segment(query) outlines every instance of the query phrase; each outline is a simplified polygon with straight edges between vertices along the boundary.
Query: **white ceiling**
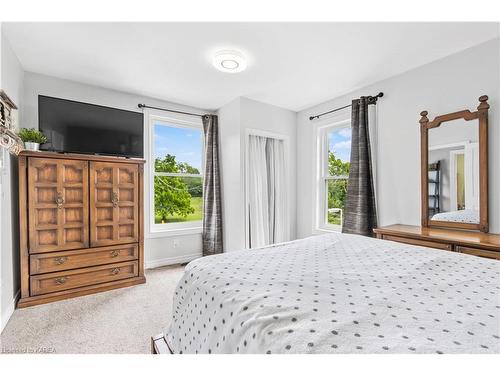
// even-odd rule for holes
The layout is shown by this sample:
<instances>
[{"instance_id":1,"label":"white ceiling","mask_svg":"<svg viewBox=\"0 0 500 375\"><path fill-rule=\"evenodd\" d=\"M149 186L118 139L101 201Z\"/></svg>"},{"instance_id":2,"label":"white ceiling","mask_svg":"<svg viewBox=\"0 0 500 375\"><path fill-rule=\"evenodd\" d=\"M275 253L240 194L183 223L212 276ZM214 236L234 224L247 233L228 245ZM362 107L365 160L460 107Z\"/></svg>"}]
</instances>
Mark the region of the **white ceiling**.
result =
<instances>
[{"instance_id":1,"label":"white ceiling","mask_svg":"<svg viewBox=\"0 0 500 375\"><path fill-rule=\"evenodd\" d=\"M454 53L498 36L498 23L4 23L4 31L25 70L161 99L211 110L219 108L238 96L242 96L297 111ZM249 57L249 65L246 71L238 74L228 74L215 70L211 65L212 55L217 49L240 49Z\"/></svg>"}]
</instances>

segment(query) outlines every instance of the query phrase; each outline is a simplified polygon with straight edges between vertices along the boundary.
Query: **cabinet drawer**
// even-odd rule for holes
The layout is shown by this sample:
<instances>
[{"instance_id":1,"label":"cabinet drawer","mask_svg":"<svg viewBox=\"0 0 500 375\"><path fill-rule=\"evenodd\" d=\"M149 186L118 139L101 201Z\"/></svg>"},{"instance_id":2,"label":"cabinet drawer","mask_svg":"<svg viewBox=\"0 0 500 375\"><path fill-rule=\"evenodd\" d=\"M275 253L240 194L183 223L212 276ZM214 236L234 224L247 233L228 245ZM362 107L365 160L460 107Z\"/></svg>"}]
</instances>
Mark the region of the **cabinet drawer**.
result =
<instances>
[{"instance_id":1,"label":"cabinet drawer","mask_svg":"<svg viewBox=\"0 0 500 375\"><path fill-rule=\"evenodd\" d=\"M500 252L493 251L474 248L461 246L457 246L456 249L457 252L483 257L487 258L500 260Z\"/></svg>"},{"instance_id":2,"label":"cabinet drawer","mask_svg":"<svg viewBox=\"0 0 500 375\"><path fill-rule=\"evenodd\" d=\"M383 235L383 239L397 242L409 244L418 246L422 246L427 247L451 251L452 249L452 245L450 244L441 243L437 242L414 239L395 236L389 235Z\"/></svg>"},{"instance_id":3,"label":"cabinet drawer","mask_svg":"<svg viewBox=\"0 0 500 375\"><path fill-rule=\"evenodd\" d=\"M57 272L33 276L30 277L30 287L31 295L33 296L75 288L123 279L138 276L138 261L131 262L115 263L107 265L84 268L76 270Z\"/></svg>"},{"instance_id":4,"label":"cabinet drawer","mask_svg":"<svg viewBox=\"0 0 500 375\"><path fill-rule=\"evenodd\" d=\"M131 244L129 245L113 246L90 249L86 249L71 251L33 255L30 256L30 271L32 275L36 274L74 269L106 264L136 260L138 259L138 244Z\"/></svg>"}]
</instances>

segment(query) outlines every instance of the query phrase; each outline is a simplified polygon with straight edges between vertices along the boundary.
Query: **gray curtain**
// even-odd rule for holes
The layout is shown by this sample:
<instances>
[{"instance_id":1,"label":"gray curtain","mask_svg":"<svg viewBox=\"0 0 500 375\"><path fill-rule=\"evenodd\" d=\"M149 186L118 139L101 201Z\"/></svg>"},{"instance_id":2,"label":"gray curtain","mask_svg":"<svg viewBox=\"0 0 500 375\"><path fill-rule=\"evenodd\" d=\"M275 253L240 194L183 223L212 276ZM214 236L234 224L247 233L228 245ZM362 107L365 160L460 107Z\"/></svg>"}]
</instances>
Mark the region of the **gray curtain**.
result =
<instances>
[{"instance_id":1,"label":"gray curtain","mask_svg":"<svg viewBox=\"0 0 500 375\"><path fill-rule=\"evenodd\" d=\"M202 118L204 133L205 151L204 170L203 193L203 221L202 244L204 256L221 253L223 252L223 228L221 202L221 190L219 160L218 131L218 117L215 115L204 115Z\"/></svg>"},{"instance_id":2,"label":"gray curtain","mask_svg":"<svg viewBox=\"0 0 500 375\"><path fill-rule=\"evenodd\" d=\"M351 149L350 170L344 212L344 218L342 232L367 236L373 236L373 230L377 225L377 221L376 206L373 175L368 118L368 100L365 96L352 101L352 140Z\"/></svg>"}]
</instances>

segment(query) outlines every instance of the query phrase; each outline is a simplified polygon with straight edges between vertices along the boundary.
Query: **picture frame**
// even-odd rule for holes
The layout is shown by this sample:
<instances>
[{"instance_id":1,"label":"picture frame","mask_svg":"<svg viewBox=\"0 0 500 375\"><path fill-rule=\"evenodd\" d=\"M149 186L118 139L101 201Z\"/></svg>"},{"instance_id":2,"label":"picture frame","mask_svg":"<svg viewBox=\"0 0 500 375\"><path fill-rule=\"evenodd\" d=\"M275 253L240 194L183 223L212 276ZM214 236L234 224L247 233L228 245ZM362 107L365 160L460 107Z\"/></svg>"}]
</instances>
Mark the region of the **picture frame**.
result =
<instances>
[{"instance_id":1,"label":"picture frame","mask_svg":"<svg viewBox=\"0 0 500 375\"><path fill-rule=\"evenodd\" d=\"M16 126L16 112L18 108L15 104L5 92L5 91L0 89L0 126L1 126L9 130L14 130Z\"/></svg>"},{"instance_id":2,"label":"picture frame","mask_svg":"<svg viewBox=\"0 0 500 375\"><path fill-rule=\"evenodd\" d=\"M10 152L11 154L18 155L21 150L23 150L24 146L23 142L15 132L17 125L17 112L18 108L15 104L5 92L6 91L0 89L0 146Z\"/></svg>"}]
</instances>

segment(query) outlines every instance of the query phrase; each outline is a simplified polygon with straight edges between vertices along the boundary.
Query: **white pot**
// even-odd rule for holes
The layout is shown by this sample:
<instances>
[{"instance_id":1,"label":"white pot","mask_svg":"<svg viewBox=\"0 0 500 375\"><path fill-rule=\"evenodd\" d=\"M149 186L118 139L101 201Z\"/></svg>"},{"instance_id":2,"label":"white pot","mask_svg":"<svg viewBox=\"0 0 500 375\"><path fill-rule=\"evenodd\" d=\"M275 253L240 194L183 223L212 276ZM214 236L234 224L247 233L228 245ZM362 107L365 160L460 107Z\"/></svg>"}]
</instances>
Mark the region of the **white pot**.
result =
<instances>
[{"instance_id":1,"label":"white pot","mask_svg":"<svg viewBox=\"0 0 500 375\"><path fill-rule=\"evenodd\" d=\"M25 148L26 150L35 151L39 151L39 147L40 145L39 143L31 142L24 142Z\"/></svg>"}]
</instances>

